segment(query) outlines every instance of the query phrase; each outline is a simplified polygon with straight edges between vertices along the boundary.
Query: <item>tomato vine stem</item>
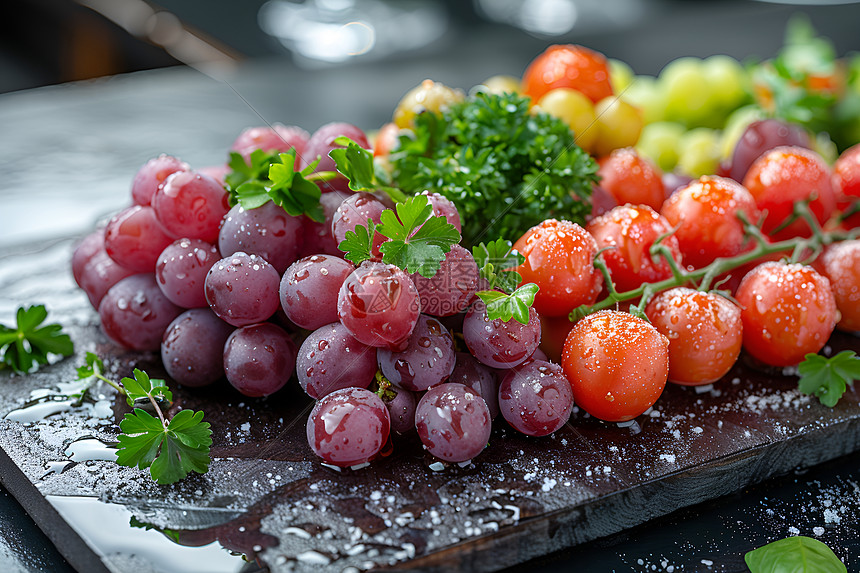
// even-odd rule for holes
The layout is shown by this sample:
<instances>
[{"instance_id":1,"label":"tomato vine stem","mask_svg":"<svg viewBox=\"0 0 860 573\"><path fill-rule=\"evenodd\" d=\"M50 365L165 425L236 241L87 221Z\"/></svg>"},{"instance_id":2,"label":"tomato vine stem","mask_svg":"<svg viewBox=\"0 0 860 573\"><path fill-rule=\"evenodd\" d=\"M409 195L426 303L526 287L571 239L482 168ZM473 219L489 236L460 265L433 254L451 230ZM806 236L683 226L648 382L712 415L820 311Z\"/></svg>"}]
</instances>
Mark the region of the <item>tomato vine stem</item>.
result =
<instances>
[{"instance_id":1,"label":"tomato vine stem","mask_svg":"<svg viewBox=\"0 0 860 573\"><path fill-rule=\"evenodd\" d=\"M639 303L630 307L629 313L647 320L644 310L650 298L661 291L678 286L695 285L698 290L705 291L711 290L711 285L718 276L768 255L790 252L789 261L807 264L815 259L826 245L860 237L860 229L825 231L809 208L808 201L802 201L795 204L792 214L776 229L784 228L799 219L804 220L813 232L809 238L793 238L771 243L762 231L759 223L750 222L741 210L737 215L744 227L745 235L756 244L753 249L731 257L718 258L708 265L697 269L688 270L681 267L663 241L674 233L678 228L672 229L658 237L649 249L651 257L656 261L661 258L666 261L672 273L671 277L652 283L644 283L635 289L619 292L615 288L607 265L601 254L608 248L600 249L594 258L594 266L603 274L608 296L592 305L582 305L569 312L569 320L574 322L597 311L612 308L618 303L631 300L640 299Z\"/></svg>"}]
</instances>

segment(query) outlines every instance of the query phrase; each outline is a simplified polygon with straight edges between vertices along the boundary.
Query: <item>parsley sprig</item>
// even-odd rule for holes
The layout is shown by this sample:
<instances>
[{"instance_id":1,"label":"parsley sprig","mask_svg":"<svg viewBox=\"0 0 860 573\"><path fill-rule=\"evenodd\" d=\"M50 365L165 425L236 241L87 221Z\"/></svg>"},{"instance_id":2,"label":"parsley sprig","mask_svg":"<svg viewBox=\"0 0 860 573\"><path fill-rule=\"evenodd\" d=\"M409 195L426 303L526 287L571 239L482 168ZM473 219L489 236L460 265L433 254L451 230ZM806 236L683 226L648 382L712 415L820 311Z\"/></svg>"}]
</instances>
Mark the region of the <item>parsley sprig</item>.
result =
<instances>
[{"instance_id":1,"label":"parsley sprig","mask_svg":"<svg viewBox=\"0 0 860 573\"><path fill-rule=\"evenodd\" d=\"M489 290L498 289L510 294L514 292L523 280L520 273L516 272L515 268L524 262L525 258L512 248L512 242L500 238L488 243L481 243L472 248L472 253L479 270L480 276L487 281Z\"/></svg>"},{"instance_id":2,"label":"parsley sprig","mask_svg":"<svg viewBox=\"0 0 860 573\"><path fill-rule=\"evenodd\" d=\"M476 293L486 305L489 319L500 319L507 323L512 318L523 325L528 324L530 316L530 308L539 289L535 283L528 283L507 294L497 291L481 291Z\"/></svg>"},{"instance_id":3,"label":"parsley sprig","mask_svg":"<svg viewBox=\"0 0 860 573\"><path fill-rule=\"evenodd\" d=\"M380 224L375 224L370 218L366 225L356 225L355 230L347 232L344 240L337 247L345 253L345 258L357 264L374 258L373 249L374 236L377 232L389 239L380 246L383 263L392 264L411 274L417 273L427 278L433 277L453 245L459 243L461 237L457 229L442 216L435 216L426 195L416 195L403 202L396 205L395 210L388 209L382 212Z\"/></svg>"},{"instance_id":4,"label":"parsley sprig","mask_svg":"<svg viewBox=\"0 0 860 573\"><path fill-rule=\"evenodd\" d=\"M391 185L391 179L388 173L379 164L375 163L371 152L363 148L359 144L345 136L335 138L335 143L344 147L332 149L329 154L334 161L338 172L349 180L348 187L355 192L365 192L384 191L394 202L404 202L408 197L401 190Z\"/></svg>"},{"instance_id":5,"label":"parsley sprig","mask_svg":"<svg viewBox=\"0 0 860 573\"><path fill-rule=\"evenodd\" d=\"M74 398L74 406L80 406L83 401L89 399L88 393L93 384L99 381L106 383L123 395L130 407L144 402L157 416L153 416L142 407L135 407L131 413L126 413L120 424L121 432L118 437L117 464L128 467L149 468L151 477L160 485L170 484L182 479L192 472L207 473L210 462L211 431L209 423L203 421L204 413L183 409L169 420L162 409L172 401L172 394L164 380L151 378L145 371L133 369L133 377L124 377L118 384L105 376L106 369L103 360L93 353L87 351L84 365L77 368L77 383L61 385L61 393L42 396L39 401Z\"/></svg>"},{"instance_id":6,"label":"parsley sprig","mask_svg":"<svg viewBox=\"0 0 860 573\"><path fill-rule=\"evenodd\" d=\"M190 472L207 473L211 460L209 454L212 441L210 424L203 421L204 413L200 411L182 410L168 420L160 405L162 401L171 402L172 395L163 379L151 379L144 371L134 369L133 378L125 377L121 381L127 401L131 405L142 399L147 399L157 415L157 418L138 406L130 413L126 413L120 424L121 433L118 437L117 464L128 467L149 468L152 478L160 485L170 484L185 478Z\"/></svg>"},{"instance_id":7,"label":"parsley sprig","mask_svg":"<svg viewBox=\"0 0 860 573\"><path fill-rule=\"evenodd\" d=\"M74 352L74 346L70 337L62 331L60 324L43 324L47 317L47 311L45 305L34 305L27 307L18 307L16 315L16 327L11 327L0 324L0 367L7 366L18 372L28 372L36 366L47 364L49 354L68 356Z\"/></svg>"},{"instance_id":8,"label":"parsley sprig","mask_svg":"<svg viewBox=\"0 0 860 573\"><path fill-rule=\"evenodd\" d=\"M321 191L314 181L326 181L337 177L338 173L327 171L316 172L320 158L299 171L295 148L284 153L270 154L258 149L251 153L248 162L238 153L231 153L229 165L232 170L225 178L231 205L239 204L246 209L258 208L270 201L281 207L289 214L294 216L305 215L317 222L324 222L325 218L320 201Z\"/></svg>"},{"instance_id":9,"label":"parsley sprig","mask_svg":"<svg viewBox=\"0 0 860 573\"><path fill-rule=\"evenodd\" d=\"M512 248L512 242L500 238L496 240L474 246L472 252L482 278L487 281L488 289L477 293L486 306L489 319L500 319L506 322L514 319L523 324L527 324L529 320L530 308L539 289L536 284L530 283L520 286L523 276L514 269L525 261L523 256Z\"/></svg>"},{"instance_id":10,"label":"parsley sprig","mask_svg":"<svg viewBox=\"0 0 860 573\"><path fill-rule=\"evenodd\" d=\"M425 113L417 115L413 131L400 137L399 148L389 156L393 184L410 194L429 189L440 193L455 203L464 221L463 236L471 246L487 236L521 236L525 231L549 217L563 218L584 224L584 217L590 210L591 186L597 179L597 163L576 144L568 125L545 113L531 113L529 99L513 94L502 95L479 93L451 107L443 114Z\"/></svg>"},{"instance_id":11,"label":"parsley sprig","mask_svg":"<svg viewBox=\"0 0 860 573\"><path fill-rule=\"evenodd\" d=\"M853 385L854 380L860 380L860 359L854 351L845 350L829 358L816 354L807 354L798 367L800 377L798 385L800 392L815 395L824 406L831 407L835 406L846 390L848 385Z\"/></svg>"}]
</instances>

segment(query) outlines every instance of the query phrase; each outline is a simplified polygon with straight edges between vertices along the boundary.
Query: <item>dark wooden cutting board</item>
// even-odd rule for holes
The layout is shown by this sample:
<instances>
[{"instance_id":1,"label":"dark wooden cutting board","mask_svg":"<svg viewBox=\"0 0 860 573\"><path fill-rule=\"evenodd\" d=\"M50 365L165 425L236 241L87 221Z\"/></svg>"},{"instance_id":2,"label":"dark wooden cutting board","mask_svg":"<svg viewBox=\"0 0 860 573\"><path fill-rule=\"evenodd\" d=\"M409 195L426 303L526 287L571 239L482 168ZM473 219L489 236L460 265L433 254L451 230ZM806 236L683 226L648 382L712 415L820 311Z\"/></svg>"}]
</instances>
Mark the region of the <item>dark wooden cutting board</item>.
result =
<instances>
[{"instance_id":1,"label":"dark wooden cutting board","mask_svg":"<svg viewBox=\"0 0 860 573\"><path fill-rule=\"evenodd\" d=\"M133 556L100 556L98 549L86 545L47 500L62 496L88 496L127 507L137 521L168 532L178 544L199 545L218 540L225 548L246 554L271 571L360 569L398 567L431 571L497 569L632 527L680 508L724 495L799 467L808 467L860 449L860 391L850 388L836 408L826 408L797 391L795 376L755 370L742 362L706 392L670 385L653 409L628 427L604 423L576 411L568 425L548 439L521 437L498 420L489 447L469 465L436 467L413 436L395 436L385 457L360 470L335 471L321 465L306 446L305 423L310 402L295 384L264 401L241 397L225 384L203 389L176 389L176 407L203 409L214 430L211 472L165 488L154 484L144 472L100 460L68 464L60 474L49 471L66 459L69 442L88 436L107 442L115 438L125 405L105 392L112 409L105 420L76 410L29 423L0 420L0 481L17 497L73 566L83 571L121 570L135 562ZM0 322L7 322L17 304L45 302L52 321L60 321L76 340L76 355L26 377L0 373L0 416L20 407L33 391L73 379L86 351L98 352L118 376L127 375L135 365L157 375L161 369L156 354L126 354L109 343L97 328L97 316L75 288L66 268L73 241L61 240L0 253ZM826 350L860 349L859 338L836 333Z\"/></svg>"}]
</instances>

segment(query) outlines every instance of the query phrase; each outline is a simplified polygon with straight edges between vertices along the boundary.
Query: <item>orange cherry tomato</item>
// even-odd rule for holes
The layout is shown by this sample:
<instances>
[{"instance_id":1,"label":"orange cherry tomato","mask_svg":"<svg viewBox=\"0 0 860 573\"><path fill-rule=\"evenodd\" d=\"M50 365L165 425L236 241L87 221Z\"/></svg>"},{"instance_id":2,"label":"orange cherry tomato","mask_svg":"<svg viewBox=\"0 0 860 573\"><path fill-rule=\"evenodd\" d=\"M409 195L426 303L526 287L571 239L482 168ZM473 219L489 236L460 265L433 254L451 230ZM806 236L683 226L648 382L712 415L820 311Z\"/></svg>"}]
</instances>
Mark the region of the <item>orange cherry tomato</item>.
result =
<instances>
[{"instance_id":1,"label":"orange cherry tomato","mask_svg":"<svg viewBox=\"0 0 860 573\"><path fill-rule=\"evenodd\" d=\"M570 88L581 92L595 103L613 94L607 60L602 54L578 45L553 45L533 60L527 68L522 81L522 93L536 102L547 92L557 88Z\"/></svg>"},{"instance_id":2,"label":"orange cherry tomato","mask_svg":"<svg viewBox=\"0 0 860 573\"><path fill-rule=\"evenodd\" d=\"M744 234L744 228L737 214L743 212L748 221L755 223L761 215L750 192L732 179L713 176L704 176L669 196L660 211L671 227L679 227L675 233L686 264L698 268L704 267L719 257L732 257L748 249L748 241Z\"/></svg>"},{"instance_id":3,"label":"orange cherry tomato","mask_svg":"<svg viewBox=\"0 0 860 573\"><path fill-rule=\"evenodd\" d=\"M703 292L683 287L677 287L658 294L646 306L645 312L654 327L669 339L669 381L683 385L700 385L712 383L723 377L736 362L742 348L742 332L741 309L729 300L716 294Z\"/></svg>"},{"instance_id":4,"label":"orange cherry tomato","mask_svg":"<svg viewBox=\"0 0 860 573\"><path fill-rule=\"evenodd\" d=\"M669 340L649 323L628 313L606 310L589 315L577 322L566 339L562 356L562 367L573 391L574 403L593 416L605 421L618 422L630 420L643 413L657 401L665 386L669 370Z\"/></svg>"},{"instance_id":5,"label":"orange cherry tomato","mask_svg":"<svg viewBox=\"0 0 860 573\"><path fill-rule=\"evenodd\" d=\"M513 248L525 257L525 261L515 269L522 275L525 283L534 282L539 288L533 306L541 316L561 316L567 314L577 306L594 304L601 291L603 280L601 273L592 265L597 249L596 239L580 226L572 222L549 219L529 230L515 244Z\"/></svg>"},{"instance_id":6,"label":"orange cherry tomato","mask_svg":"<svg viewBox=\"0 0 860 573\"><path fill-rule=\"evenodd\" d=\"M651 162L638 154L634 148L627 147L612 151L610 155L599 160L599 169L598 174L601 179L600 186L614 197L617 203L621 205L628 203L635 205L647 205L656 211L660 210L666 194L661 171Z\"/></svg>"},{"instance_id":7,"label":"orange cherry tomato","mask_svg":"<svg viewBox=\"0 0 860 573\"><path fill-rule=\"evenodd\" d=\"M768 151L755 161L745 175L743 184L752 194L759 210L768 211L761 230L778 240L788 239L797 236L811 236L811 231L808 224L802 220L797 220L777 233L773 232L791 215L795 203L811 198L810 208L819 223L824 224L828 220L835 208L835 196L832 186L830 169L821 156L813 151L797 146L781 146Z\"/></svg>"},{"instance_id":8,"label":"orange cherry tomato","mask_svg":"<svg viewBox=\"0 0 860 573\"><path fill-rule=\"evenodd\" d=\"M738 289L736 299L742 308L743 334L743 347L750 355L766 364L774 366L792 366L802 361L807 353L816 353L825 345L837 322L838 311L829 280L809 266L776 262L767 262L758 266L745 276Z\"/></svg>"}]
</instances>

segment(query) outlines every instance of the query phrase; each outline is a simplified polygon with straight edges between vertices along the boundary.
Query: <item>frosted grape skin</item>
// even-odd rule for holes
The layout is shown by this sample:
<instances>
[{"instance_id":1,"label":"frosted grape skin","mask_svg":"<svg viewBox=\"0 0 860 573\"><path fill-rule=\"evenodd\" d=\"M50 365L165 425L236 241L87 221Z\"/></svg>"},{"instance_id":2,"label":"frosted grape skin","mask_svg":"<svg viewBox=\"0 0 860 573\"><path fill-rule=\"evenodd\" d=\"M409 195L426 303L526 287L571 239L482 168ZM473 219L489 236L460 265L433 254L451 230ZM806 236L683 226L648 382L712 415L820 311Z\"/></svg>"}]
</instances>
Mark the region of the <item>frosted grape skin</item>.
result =
<instances>
[{"instance_id":1,"label":"frosted grape skin","mask_svg":"<svg viewBox=\"0 0 860 573\"><path fill-rule=\"evenodd\" d=\"M125 348L141 351L155 351L159 350L163 334L168 325L181 313L182 309L169 301L160 290L152 273L129 276L119 281L109 289L99 304L99 313L102 329L109 338Z\"/></svg>"},{"instance_id":2,"label":"frosted grape skin","mask_svg":"<svg viewBox=\"0 0 860 573\"><path fill-rule=\"evenodd\" d=\"M329 394L315 404L307 421L306 433L309 444L314 453L326 462L337 466L346 467L368 462L378 454L387 441L390 433L390 420L388 411L380 398L370 391L359 388L345 388Z\"/></svg>"},{"instance_id":3,"label":"frosted grape skin","mask_svg":"<svg viewBox=\"0 0 860 573\"><path fill-rule=\"evenodd\" d=\"M350 335L346 328L337 321L314 330L304 341L299 349L296 366L297 378L303 390L312 398L319 399L332 392L347 387L368 388L377 371L377 349L363 344Z\"/></svg>"},{"instance_id":4,"label":"frosted grape skin","mask_svg":"<svg viewBox=\"0 0 860 573\"><path fill-rule=\"evenodd\" d=\"M343 259L327 255L313 255L299 260L288 267L281 280L279 288L280 303L287 317L294 323L304 329L313 330L338 320L337 311L338 293L345 279L355 268L351 263Z\"/></svg>"},{"instance_id":5,"label":"frosted grape skin","mask_svg":"<svg viewBox=\"0 0 860 573\"><path fill-rule=\"evenodd\" d=\"M161 344L161 358L168 375L180 384L191 387L203 387L224 377L223 353L226 341L234 328L218 318L207 308L194 308L181 313L165 330Z\"/></svg>"},{"instance_id":6,"label":"frosted grape skin","mask_svg":"<svg viewBox=\"0 0 860 573\"><path fill-rule=\"evenodd\" d=\"M434 387L427 391L418 403L416 414L416 429L425 449L434 456L448 462L463 462L472 459L482 452L488 442L491 432L491 417L486 402L472 389L460 384L450 384L446 383Z\"/></svg>"},{"instance_id":7,"label":"frosted grape skin","mask_svg":"<svg viewBox=\"0 0 860 573\"><path fill-rule=\"evenodd\" d=\"M573 404L573 396L571 386L564 374L561 366L540 360L531 360L523 365L511 369L501 382L499 389L499 408L506 421L517 430L527 435L539 437L553 433L563 426L569 419Z\"/></svg>"},{"instance_id":8,"label":"frosted grape skin","mask_svg":"<svg viewBox=\"0 0 860 573\"><path fill-rule=\"evenodd\" d=\"M238 252L215 263L207 273L204 285L206 299L210 307L217 316L232 325L239 327L264 321L271 317L278 308L279 302L278 295L279 275L269 263L256 255Z\"/></svg>"},{"instance_id":9,"label":"frosted grape skin","mask_svg":"<svg viewBox=\"0 0 860 573\"><path fill-rule=\"evenodd\" d=\"M229 336L224 346L223 359L225 374L231 385L244 395L251 397L267 396L282 388L290 378L295 367L297 351L295 344L283 329L271 323L265 322L239 327Z\"/></svg>"}]
</instances>

